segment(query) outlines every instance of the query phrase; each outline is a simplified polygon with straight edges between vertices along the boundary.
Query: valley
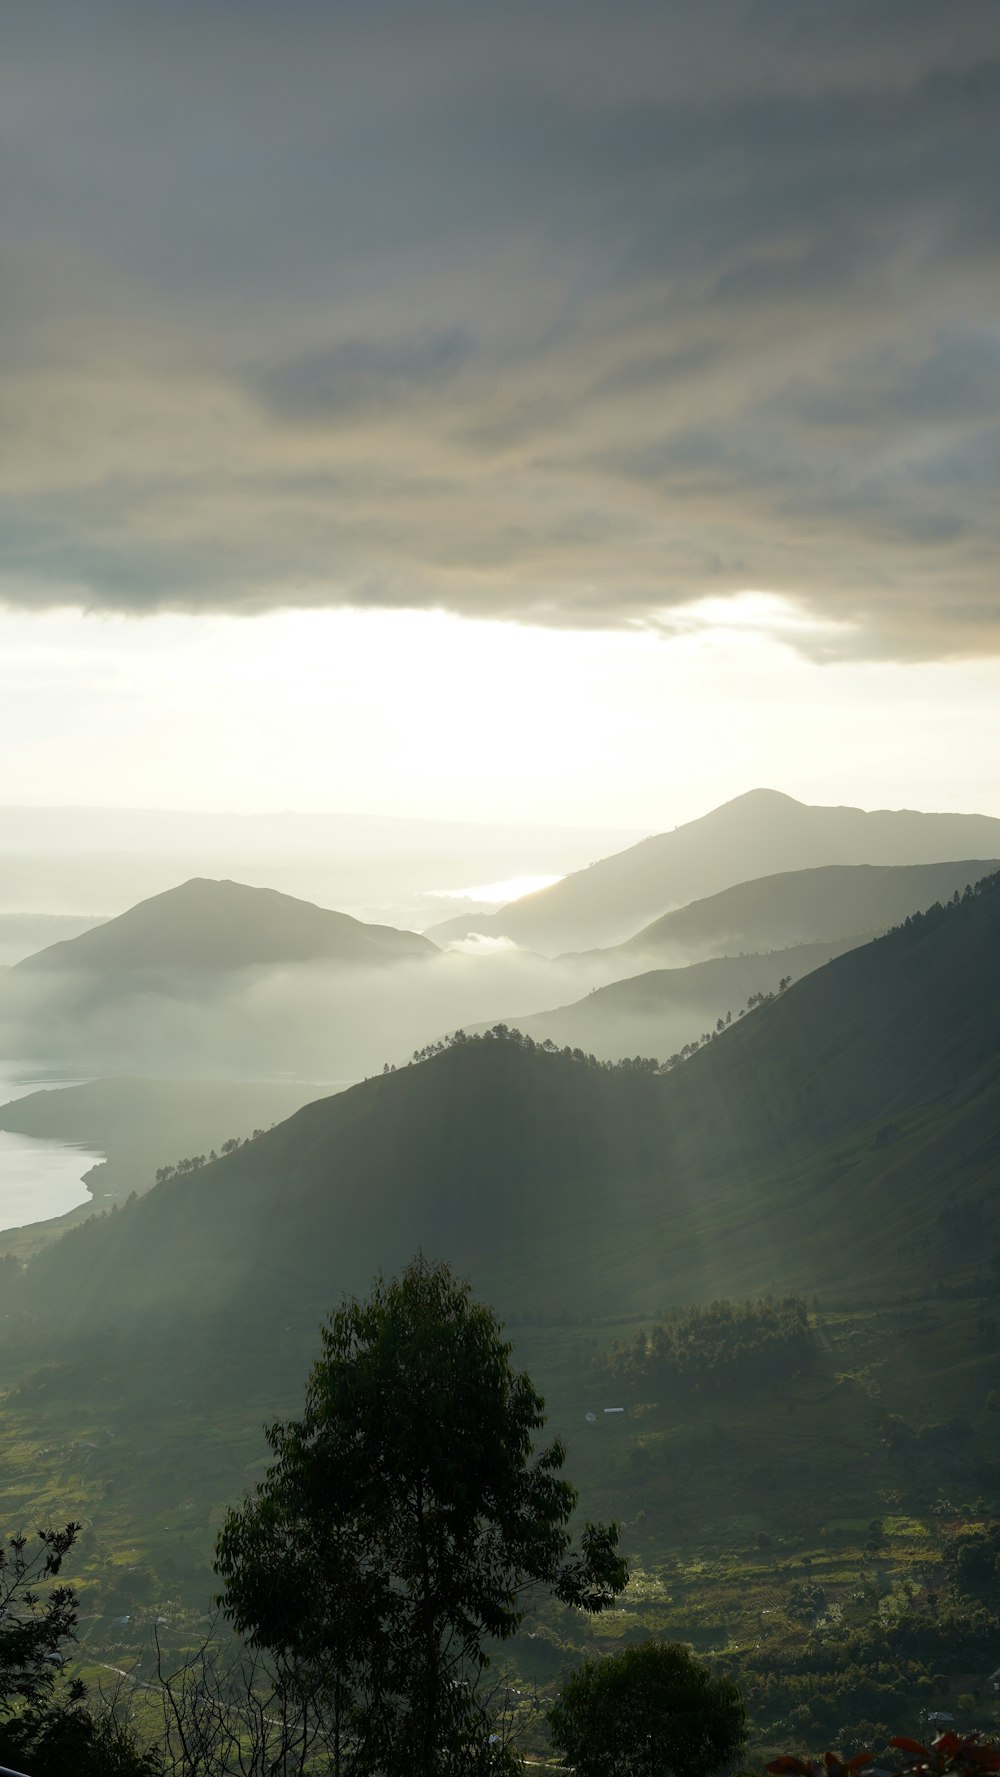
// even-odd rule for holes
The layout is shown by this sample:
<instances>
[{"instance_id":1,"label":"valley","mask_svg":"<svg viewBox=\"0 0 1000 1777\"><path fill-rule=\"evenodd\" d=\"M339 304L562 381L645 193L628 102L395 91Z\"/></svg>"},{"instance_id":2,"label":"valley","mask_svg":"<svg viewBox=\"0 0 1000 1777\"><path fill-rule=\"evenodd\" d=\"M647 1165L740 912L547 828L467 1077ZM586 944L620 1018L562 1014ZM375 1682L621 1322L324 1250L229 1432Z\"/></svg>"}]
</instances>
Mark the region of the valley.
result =
<instances>
[{"instance_id":1,"label":"valley","mask_svg":"<svg viewBox=\"0 0 1000 1777\"><path fill-rule=\"evenodd\" d=\"M358 1083L115 1077L25 1094L0 1110L2 1129L90 1144L107 1156L89 1181L114 1193L115 1211L5 1233L0 1334L8 1514L80 1518L81 1671L92 1679L111 1666L148 1677L151 1626L177 1654L194 1644L212 1615L212 1545L224 1512L262 1473L261 1424L295 1410L326 1312L420 1250L449 1263L506 1322L516 1355L546 1397L549 1432L563 1440L584 1515L619 1519L633 1580L616 1609L592 1621L566 1606L539 1605L511 1649L525 1749L541 1757L547 1740L536 1710L578 1658L655 1635L681 1639L740 1678L760 1752L816 1737L842 1742L919 1720L932 1707L994 1720L983 1683L1000 1622L987 1595L963 1602L957 1553L1000 1512L1000 1233L994 1188L1000 1124L996 1077L1000 874L969 877L961 861L945 872L946 899L873 940L846 933L804 950L809 966L794 972L795 945L757 956L708 958L601 987L581 1002L591 1024L554 1028L542 1013L437 1040ZM684 1329L701 1304L781 1301L801 1300L810 1353L773 1381L718 1380L682 1390L607 1367L643 1343L664 1313ZM615 1000L669 980L687 1056L616 1060ZM154 956L88 966L88 992L111 1004L164 965L156 926ZM769 931L801 936L803 881L775 896ZM750 1004L704 1033L707 993L750 985ZM716 916L711 908L686 912L701 945ZM186 955L166 991L190 996ZM839 890L831 905L856 922L857 899ZM78 942L114 943L115 920ZM905 893L884 870L877 895Z\"/></svg>"}]
</instances>

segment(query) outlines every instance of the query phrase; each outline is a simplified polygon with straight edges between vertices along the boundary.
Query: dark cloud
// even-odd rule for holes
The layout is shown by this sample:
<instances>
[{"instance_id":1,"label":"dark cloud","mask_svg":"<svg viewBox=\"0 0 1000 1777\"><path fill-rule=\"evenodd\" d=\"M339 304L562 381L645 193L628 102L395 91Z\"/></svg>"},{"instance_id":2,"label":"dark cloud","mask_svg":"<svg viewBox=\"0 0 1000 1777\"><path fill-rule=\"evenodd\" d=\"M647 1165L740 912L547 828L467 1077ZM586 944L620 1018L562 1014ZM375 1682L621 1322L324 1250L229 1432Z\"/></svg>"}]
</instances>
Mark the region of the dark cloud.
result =
<instances>
[{"instance_id":1,"label":"dark cloud","mask_svg":"<svg viewBox=\"0 0 1000 1777\"><path fill-rule=\"evenodd\" d=\"M750 588L783 594L819 620L797 639L817 651L929 657L1000 649L996 483L1000 429L997 166L1000 162L1000 17L992 0L871 0L537 1L494 7L321 0L39 4L9 21L0 76L4 251L0 274L0 591L11 603L256 611L287 604L415 605L564 625L685 622L692 602Z\"/></svg>"},{"instance_id":2,"label":"dark cloud","mask_svg":"<svg viewBox=\"0 0 1000 1777\"><path fill-rule=\"evenodd\" d=\"M391 414L411 399L428 398L451 382L469 355L469 338L463 329L454 328L413 339L348 340L335 347L271 366L248 382L267 408L287 420L329 425L362 414Z\"/></svg>"},{"instance_id":3,"label":"dark cloud","mask_svg":"<svg viewBox=\"0 0 1000 1777\"><path fill-rule=\"evenodd\" d=\"M896 346L887 346L835 368L836 375L820 387L805 388L797 398L791 390L785 397L789 414L805 427L856 429L863 432L906 435L914 426L962 427L971 422L990 422L1000 415L1000 331L954 332L933 343L925 356L910 360Z\"/></svg>"}]
</instances>

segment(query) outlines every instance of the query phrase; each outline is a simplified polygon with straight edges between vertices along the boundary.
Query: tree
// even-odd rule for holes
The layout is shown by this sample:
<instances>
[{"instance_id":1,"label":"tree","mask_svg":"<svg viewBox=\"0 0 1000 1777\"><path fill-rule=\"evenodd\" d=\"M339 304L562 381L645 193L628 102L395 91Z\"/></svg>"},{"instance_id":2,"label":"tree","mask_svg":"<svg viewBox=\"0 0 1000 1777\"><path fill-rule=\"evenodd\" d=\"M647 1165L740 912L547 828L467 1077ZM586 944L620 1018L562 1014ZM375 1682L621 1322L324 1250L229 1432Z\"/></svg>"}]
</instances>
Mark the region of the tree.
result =
<instances>
[{"instance_id":1,"label":"tree","mask_svg":"<svg viewBox=\"0 0 1000 1777\"><path fill-rule=\"evenodd\" d=\"M0 1714L7 1716L23 1708L41 1704L53 1692L58 1664L77 1620L77 1599L72 1587L57 1584L43 1597L38 1588L58 1576L63 1560L76 1541L81 1525L72 1521L60 1530L38 1530L36 1548L23 1531L11 1536L0 1548Z\"/></svg>"},{"instance_id":2,"label":"tree","mask_svg":"<svg viewBox=\"0 0 1000 1777\"><path fill-rule=\"evenodd\" d=\"M47 1581L55 1580L80 1531L80 1523L70 1522L64 1528L39 1530L36 1545L21 1531L0 1545L0 1760L47 1773L47 1777L153 1777L159 1766L155 1756L140 1752L127 1728L92 1717L83 1706L84 1687L78 1679L63 1683L63 1668L75 1635L78 1607L75 1589L61 1582L44 1592Z\"/></svg>"},{"instance_id":3,"label":"tree","mask_svg":"<svg viewBox=\"0 0 1000 1777\"><path fill-rule=\"evenodd\" d=\"M321 1675L335 1720L333 1771L413 1772L423 1777L500 1767L476 1686L489 1659L488 1643L511 1637L524 1617L526 1588L544 1583L563 1601L596 1612L611 1603L628 1579L614 1526L585 1525L575 1552L567 1528L577 1500L574 1488L559 1476L566 1454L558 1440L535 1452L544 1406L526 1374L515 1374L499 1322L449 1270L418 1257L397 1280L378 1282L369 1300L345 1302L322 1330L323 1352L308 1381L304 1417L272 1426L266 1436L276 1459L253 1497L229 1514L219 1536L216 1567L225 1584L222 1605L253 1646L271 1650L292 1670Z\"/></svg>"},{"instance_id":4,"label":"tree","mask_svg":"<svg viewBox=\"0 0 1000 1777\"><path fill-rule=\"evenodd\" d=\"M587 1661L565 1681L549 1719L552 1742L581 1777L707 1777L740 1751L746 1740L745 1710L739 1690L729 1677L714 1678L682 1645L651 1641L600 1660Z\"/></svg>"}]
</instances>

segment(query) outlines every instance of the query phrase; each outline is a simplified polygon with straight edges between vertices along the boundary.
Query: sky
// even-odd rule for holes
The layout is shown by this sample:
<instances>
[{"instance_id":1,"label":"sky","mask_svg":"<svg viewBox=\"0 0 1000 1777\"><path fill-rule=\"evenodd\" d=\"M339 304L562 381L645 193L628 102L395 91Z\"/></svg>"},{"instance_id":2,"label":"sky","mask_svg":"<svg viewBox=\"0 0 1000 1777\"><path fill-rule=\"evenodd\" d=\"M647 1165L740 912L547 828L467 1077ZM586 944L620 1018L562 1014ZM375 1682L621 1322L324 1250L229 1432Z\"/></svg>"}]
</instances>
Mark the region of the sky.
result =
<instances>
[{"instance_id":1,"label":"sky","mask_svg":"<svg viewBox=\"0 0 1000 1777\"><path fill-rule=\"evenodd\" d=\"M363 0L38 1L3 20L0 62L0 729L8 803L349 810L662 828L763 782L809 801L1000 810L1000 592L997 575L1000 461L1000 14L993 0L704 0L505 0Z\"/></svg>"}]
</instances>

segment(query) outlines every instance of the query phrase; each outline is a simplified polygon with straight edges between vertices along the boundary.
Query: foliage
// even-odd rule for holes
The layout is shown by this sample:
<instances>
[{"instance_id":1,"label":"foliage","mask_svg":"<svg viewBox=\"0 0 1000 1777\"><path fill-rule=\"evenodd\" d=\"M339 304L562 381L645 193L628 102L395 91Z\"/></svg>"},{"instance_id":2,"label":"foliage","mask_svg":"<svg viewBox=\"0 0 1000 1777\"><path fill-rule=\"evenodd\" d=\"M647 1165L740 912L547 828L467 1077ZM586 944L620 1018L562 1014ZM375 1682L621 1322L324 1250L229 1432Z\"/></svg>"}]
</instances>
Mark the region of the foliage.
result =
<instances>
[{"instance_id":1,"label":"foliage","mask_svg":"<svg viewBox=\"0 0 1000 1777\"><path fill-rule=\"evenodd\" d=\"M874 942L884 944L895 939L902 933L918 935L952 917L958 909L976 898L1000 898L1000 870L978 880L974 885L967 884L962 896L956 888L950 900L943 904L938 901L924 911L917 911L910 915L900 924L892 927Z\"/></svg>"},{"instance_id":2,"label":"foliage","mask_svg":"<svg viewBox=\"0 0 1000 1777\"><path fill-rule=\"evenodd\" d=\"M231 1137L222 1142L218 1154L213 1147L210 1153L181 1158L177 1162L157 1168L154 1177L156 1184L162 1184L175 1177L181 1177L201 1170L206 1164L213 1163L221 1157L226 1157L269 1133L264 1128L256 1127L249 1137ZM269 1127L273 1129L276 1125L272 1123Z\"/></svg>"},{"instance_id":3,"label":"foliage","mask_svg":"<svg viewBox=\"0 0 1000 1777\"><path fill-rule=\"evenodd\" d=\"M485 1043L508 1043L527 1052L556 1055L603 1073L633 1073L653 1075L662 1071L658 1058L637 1056L613 1061L600 1060L591 1053L567 1046L560 1048L549 1038L539 1042L516 1028L500 1023L483 1032L470 1034L460 1029L442 1039L413 1052L410 1065L430 1060L447 1050Z\"/></svg>"},{"instance_id":4,"label":"foliage","mask_svg":"<svg viewBox=\"0 0 1000 1777\"><path fill-rule=\"evenodd\" d=\"M299 1777L328 1770L335 1751L322 1693L304 1674L296 1687L262 1655L217 1640L214 1619L199 1644L169 1656L154 1630L154 1682L145 1685L142 1711L145 1729L156 1748L150 1756L150 1777ZM122 1675L122 1682L109 1700L103 1724L108 1732L128 1718L133 1697L134 1675Z\"/></svg>"},{"instance_id":5,"label":"foliage","mask_svg":"<svg viewBox=\"0 0 1000 1777\"><path fill-rule=\"evenodd\" d=\"M994 1594L1000 1566L1000 1523L994 1522L981 1529L967 1530L951 1539L945 1551L945 1557L954 1574L956 1584L963 1593L974 1595L985 1591L988 1597Z\"/></svg>"},{"instance_id":6,"label":"foliage","mask_svg":"<svg viewBox=\"0 0 1000 1777\"><path fill-rule=\"evenodd\" d=\"M617 1343L605 1361L618 1384L654 1390L658 1397L773 1382L802 1368L816 1354L817 1340L809 1324L807 1305L801 1297L789 1296L778 1302L767 1300L735 1302L725 1299L668 1314L655 1323L650 1332L640 1329L629 1343Z\"/></svg>"},{"instance_id":7,"label":"foliage","mask_svg":"<svg viewBox=\"0 0 1000 1777\"><path fill-rule=\"evenodd\" d=\"M106 1715L92 1715L80 1702L50 1707L33 1707L0 1728L0 1758L49 1777L159 1777L164 1768L157 1751L139 1749L127 1724Z\"/></svg>"},{"instance_id":8,"label":"foliage","mask_svg":"<svg viewBox=\"0 0 1000 1777\"><path fill-rule=\"evenodd\" d=\"M559 1475L565 1451L558 1441L533 1454L533 1437L543 1424L543 1403L525 1374L514 1374L498 1322L449 1271L418 1258L399 1279L377 1284L368 1302L346 1302L323 1329L323 1354L310 1376L303 1419L274 1425L266 1435L276 1459L254 1497L228 1515L218 1540L217 1569L225 1582L224 1607L254 1646L270 1649L292 1666L321 1674L342 1732L333 1769L419 1772L422 1777L472 1769L479 1756L489 1757L489 1716L477 1703L477 1682L489 1659L488 1642L510 1638L523 1618L525 1588L541 1581L562 1601L599 1612L627 1583L614 1526L586 1525L575 1553L567 1529L577 1494Z\"/></svg>"},{"instance_id":9,"label":"foliage","mask_svg":"<svg viewBox=\"0 0 1000 1777\"><path fill-rule=\"evenodd\" d=\"M906 1736L890 1738L888 1745L906 1755L900 1767L901 1777L944 1777L952 1772L957 1777L974 1777L974 1773L1000 1773L1000 1747L976 1734L963 1736L951 1731L939 1736L928 1746ZM859 1773L871 1760L871 1752L863 1751L845 1762L837 1753L828 1751L822 1760L806 1760L786 1755L767 1764L764 1769L774 1777L840 1777L841 1773Z\"/></svg>"},{"instance_id":10,"label":"foliage","mask_svg":"<svg viewBox=\"0 0 1000 1777\"><path fill-rule=\"evenodd\" d=\"M718 1018L714 1028L694 1038L664 1061L639 1055L611 1060L602 1060L578 1047L558 1046L550 1037L538 1042L520 1029L500 1023L484 1031L468 1033L460 1029L413 1052L409 1065L425 1062L450 1049L491 1042L508 1043L529 1052L553 1055L603 1073L653 1075L669 1072L721 1035L732 1025L732 1010ZM752 994L738 1016L776 999L773 992ZM791 975L779 981L778 993L783 994L791 984ZM387 1061L382 1072L395 1072Z\"/></svg>"},{"instance_id":11,"label":"foliage","mask_svg":"<svg viewBox=\"0 0 1000 1777\"><path fill-rule=\"evenodd\" d=\"M69 1643L74 1640L79 1606L74 1588L62 1583L43 1594L40 1588L59 1575L63 1561L77 1540L81 1525L72 1521L60 1529L38 1530L36 1548L22 1531L10 1537L0 1552L0 1715L0 1761L27 1764L51 1777L152 1777L157 1764L137 1751L129 1735L97 1721L83 1708L84 1688L78 1680L60 1686Z\"/></svg>"},{"instance_id":12,"label":"foliage","mask_svg":"<svg viewBox=\"0 0 1000 1777\"><path fill-rule=\"evenodd\" d=\"M746 1742L745 1713L740 1693L730 1677L715 1677L680 1644L650 1641L599 1660L589 1660L566 1680L549 1718L553 1744L574 1767L579 1777L706 1777L730 1761Z\"/></svg>"},{"instance_id":13,"label":"foliage","mask_svg":"<svg viewBox=\"0 0 1000 1777\"><path fill-rule=\"evenodd\" d=\"M7 1716L25 1707L41 1707L53 1692L67 1641L72 1638L77 1620L77 1597L72 1587L57 1584L43 1597L38 1588L58 1576L63 1560L76 1541L81 1525L72 1521L61 1529L39 1530L34 1548L23 1531L11 1536L0 1550L0 1714Z\"/></svg>"}]
</instances>

